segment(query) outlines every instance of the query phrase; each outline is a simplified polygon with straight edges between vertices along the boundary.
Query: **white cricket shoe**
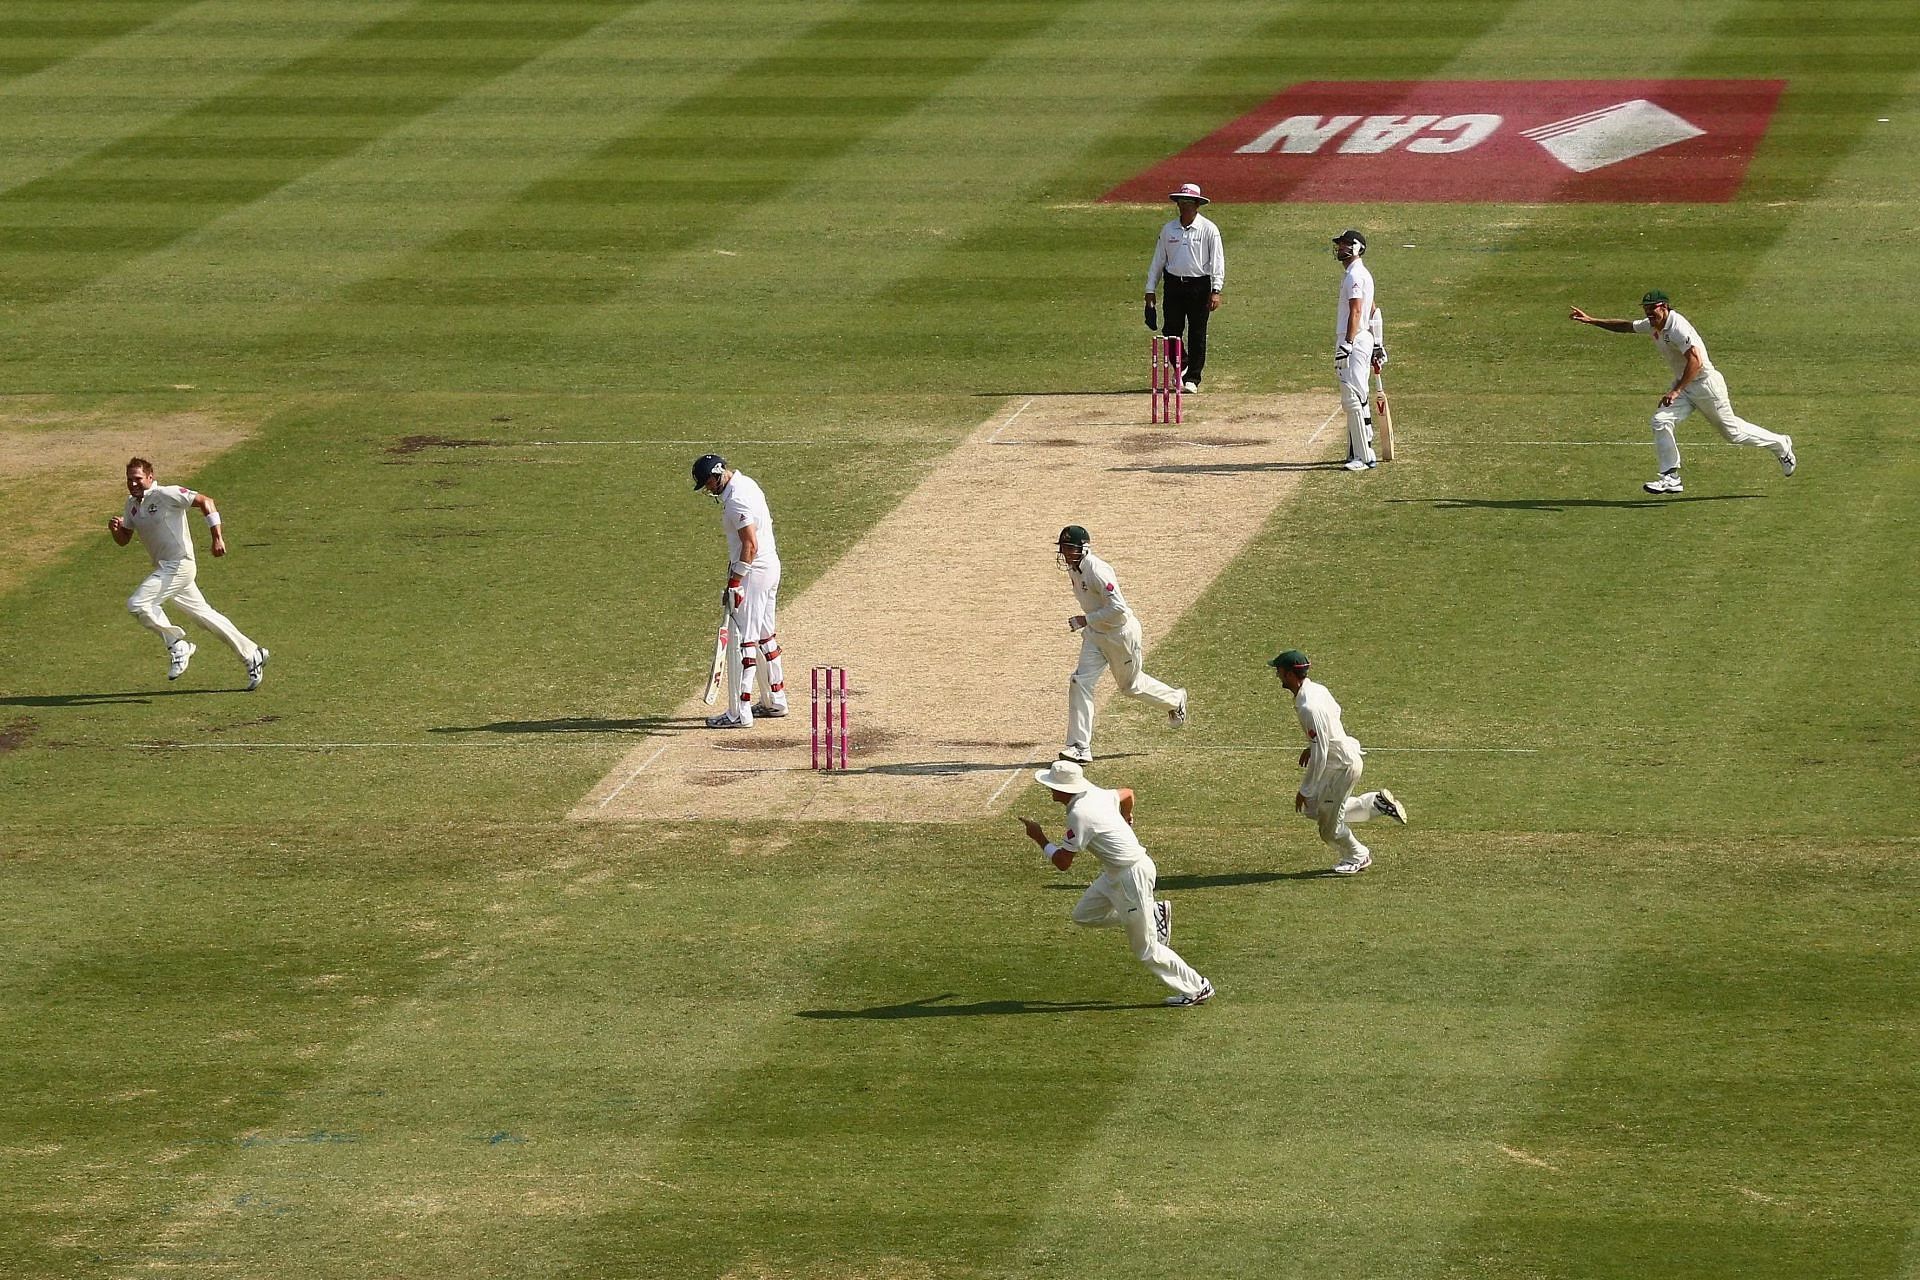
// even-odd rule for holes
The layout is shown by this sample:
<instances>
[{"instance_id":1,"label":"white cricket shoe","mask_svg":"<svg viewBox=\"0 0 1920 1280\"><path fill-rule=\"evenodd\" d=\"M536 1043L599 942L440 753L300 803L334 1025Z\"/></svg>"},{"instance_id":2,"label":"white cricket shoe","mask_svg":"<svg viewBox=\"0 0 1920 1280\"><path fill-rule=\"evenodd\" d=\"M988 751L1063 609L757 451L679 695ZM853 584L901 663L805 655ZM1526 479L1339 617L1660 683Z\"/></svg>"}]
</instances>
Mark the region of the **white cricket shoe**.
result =
<instances>
[{"instance_id":1,"label":"white cricket shoe","mask_svg":"<svg viewBox=\"0 0 1920 1280\"><path fill-rule=\"evenodd\" d=\"M1176 995L1165 998L1164 1004L1173 1007L1194 1007L1211 1000L1215 993L1210 981L1203 979L1202 988L1192 995Z\"/></svg>"},{"instance_id":2,"label":"white cricket shoe","mask_svg":"<svg viewBox=\"0 0 1920 1280\"><path fill-rule=\"evenodd\" d=\"M1192 381L1185 381L1182 385L1182 389L1184 393L1191 394L1198 393L1200 389L1199 383Z\"/></svg>"},{"instance_id":3,"label":"white cricket shoe","mask_svg":"<svg viewBox=\"0 0 1920 1280\"><path fill-rule=\"evenodd\" d=\"M1779 459L1784 476L1791 477L1797 468L1797 458L1793 448L1793 442L1791 436L1785 437L1786 451Z\"/></svg>"},{"instance_id":4,"label":"white cricket shoe","mask_svg":"<svg viewBox=\"0 0 1920 1280\"><path fill-rule=\"evenodd\" d=\"M167 677L170 681L176 679L188 669L190 659L197 651L197 647L183 639L175 642L168 650L170 660Z\"/></svg>"},{"instance_id":5,"label":"white cricket shoe","mask_svg":"<svg viewBox=\"0 0 1920 1280\"><path fill-rule=\"evenodd\" d=\"M1171 919L1172 905L1170 901L1162 900L1155 903L1155 930L1158 941L1164 945L1170 942L1172 924Z\"/></svg>"},{"instance_id":6,"label":"white cricket shoe","mask_svg":"<svg viewBox=\"0 0 1920 1280\"><path fill-rule=\"evenodd\" d=\"M1375 811L1403 825L1407 824L1409 820L1407 812L1390 791L1383 788L1376 793L1373 805Z\"/></svg>"},{"instance_id":7,"label":"white cricket shoe","mask_svg":"<svg viewBox=\"0 0 1920 1280\"><path fill-rule=\"evenodd\" d=\"M723 713L706 717L705 726L711 729L731 729L751 727L750 722L742 720L739 716Z\"/></svg>"},{"instance_id":8,"label":"white cricket shoe","mask_svg":"<svg viewBox=\"0 0 1920 1280\"><path fill-rule=\"evenodd\" d=\"M1179 691L1179 703L1168 711L1169 724L1176 729L1187 725L1189 718L1189 705L1187 691L1183 689Z\"/></svg>"},{"instance_id":9,"label":"white cricket shoe","mask_svg":"<svg viewBox=\"0 0 1920 1280\"><path fill-rule=\"evenodd\" d=\"M788 707L756 703L753 707L753 712L756 717L777 718L785 718L789 713Z\"/></svg>"},{"instance_id":10,"label":"white cricket shoe","mask_svg":"<svg viewBox=\"0 0 1920 1280\"><path fill-rule=\"evenodd\" d=\"M1370 853L1364 853L1341 860L1331 869L1334 874L1345 876L1357 875L1370 867L1372 861Z\"/></svg>"},{"instance_id":11,"label":"white cricket shoe","mask_svg":"<svg viewBox=\"0 0 1920 1280\"><path fill-rule=\"evenodd\" d=\"M1072 761L1083 765L1093 763L1093 756L1089 749L1075 745L1069 745L1058 751L1058 758Z\"/></svg>"},{"instance_id":12,"label":"white cricket shoe","mask_svg":"<svg viewBox=\"0 0 1920 1280\"><path fill-rule=\"evenodd\" d=\"M250 692L256 690L263 681L264 669L269 657L269 650L264 647L257 647L255 657L246 664L248 680L245 689Z\"/></svg>"},{"instance_id":13,"label":"white cricket shoe","mask_svg":"<svg viewBox=\"0 0 1920 1280\"><path fill-rule=\"evenodd\" d=\"M1358 458L1351 458L1344 465L1344 469L1350 472L1359 472L1371 469L1376 465Z\"/></svg>"},{"instance_id":14,"label":"white cricket shoe","mask_svg":"<svg viewBox=\"0 0 1920 1280\"><path fill-rule=\"evenodd\" d=\"M1679 474L1675 473L1665 473L1644 484L1643 487L1646 492L1656 494L1685 492Z\"/></svg>"}]
</instances>

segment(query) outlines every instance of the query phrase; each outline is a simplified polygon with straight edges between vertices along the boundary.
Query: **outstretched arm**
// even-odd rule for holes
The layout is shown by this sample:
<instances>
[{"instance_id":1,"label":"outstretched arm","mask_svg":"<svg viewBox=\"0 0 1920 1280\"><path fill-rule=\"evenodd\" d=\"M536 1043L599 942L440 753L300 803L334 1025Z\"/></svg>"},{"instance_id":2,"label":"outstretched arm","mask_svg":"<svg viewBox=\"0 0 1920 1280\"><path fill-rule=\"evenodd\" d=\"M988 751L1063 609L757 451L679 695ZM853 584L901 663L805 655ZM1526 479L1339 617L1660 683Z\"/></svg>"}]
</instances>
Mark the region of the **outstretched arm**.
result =
<instances>
[{"instance_id":1,"label":"outstretched arm","mask_svg":"<svg viewBox=\"0 0 1920 1280\"><path fill-rule=\"evenodd\" d=\"M1591 317L1580 308L1575 306L1570 308L1569 318L1575 321L1601 328L1609 332L1622 333L1633 333L1633 321L1624 319L1607 319Z\"/></svg>"},{"instance_id":2,"label":"outstretched arm","mask_svg":"<svg viewBox=\"0 0 1920 1280\"><path fill-rule=\"evenodd\" d=\"M1041 847L1043 853L1055 868L1062 871L1068 870L1074 858L1075 850L1064 846L1054 846L1047 838L1043 830L1037 822L1025 817L1019 818L1030 839Z\"/></svg>"}]
</instances>

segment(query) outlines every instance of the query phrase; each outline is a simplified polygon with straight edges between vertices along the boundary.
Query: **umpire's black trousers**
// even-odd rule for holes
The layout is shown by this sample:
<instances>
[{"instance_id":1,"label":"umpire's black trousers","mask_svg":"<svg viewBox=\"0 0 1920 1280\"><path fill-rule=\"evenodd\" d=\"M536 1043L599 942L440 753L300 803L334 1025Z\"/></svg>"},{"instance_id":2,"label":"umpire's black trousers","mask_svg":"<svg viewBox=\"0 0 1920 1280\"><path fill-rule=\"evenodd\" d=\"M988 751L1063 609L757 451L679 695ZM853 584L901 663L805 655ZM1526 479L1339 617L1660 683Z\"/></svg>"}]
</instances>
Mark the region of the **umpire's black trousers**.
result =
<instances>
[{"instance_id":1,"label":"umpire's black trousers","mask_svg":"<svg viewBox=\"0 0 1920 1280\"><path fill-rule=\"evenodd\" d=\"M1207 331L1210 314L1210 276L1183 277L1164 272L1162 282L1163 334L1183 339L1185 367L1184 381L1200 384L1207 354Z\"/></svg>"}]
</instances>

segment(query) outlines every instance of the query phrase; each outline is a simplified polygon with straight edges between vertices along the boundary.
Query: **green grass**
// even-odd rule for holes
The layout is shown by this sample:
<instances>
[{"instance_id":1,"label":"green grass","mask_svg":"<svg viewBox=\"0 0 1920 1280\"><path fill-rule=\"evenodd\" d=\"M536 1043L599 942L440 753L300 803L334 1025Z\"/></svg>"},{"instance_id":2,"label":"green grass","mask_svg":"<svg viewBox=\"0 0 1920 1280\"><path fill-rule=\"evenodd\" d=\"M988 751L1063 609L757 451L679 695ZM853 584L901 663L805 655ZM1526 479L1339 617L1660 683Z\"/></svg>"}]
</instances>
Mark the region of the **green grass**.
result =
<instances>
[{"instance_id":1,"label":"green grass","mask_svg":"<svg viewBox=\"0 0 1920 1280\"><path fill-rule=\"evenodd\" d=\"M1898 3L1387 3L1355 30L1306 3L1205 5L1169 49L1166 12L1107 0L318 5L19 2L0 21L0 385L22 410L250 420L256 436L191 477L227 512L233 555L202 565L207 595L275 653L259 694L216 646L174 687L122 605L144 562L92 532L0 602L0 774L0 1275L803 1277L1062 1276L1911 1277L1920 1272L1914 849L1920 472L1908 293L1919 19ZM1042 873L1009 819L940 828L739 823L580 828L560 816L698 682L718 548L685 466L714 446L768 483L794 598L1008 395L1137 387L1138 281L1158 211L1092 204L1110 186L1299 79L1666 76L1784 77L1790 87L1738 201L1722 206L1216 206L1232 267L1209 383L1251 393L1322 389L1332 230L1368 227L1393 341L1405 460L1362 481L1315 472L1153 656L1195 695L1191 748L1175 752L1145 709L1113 706L1102 723L1177 912L1176 944L1222 991L1208 1009L1172 1016L1117 941L1066 922L1081 876ZM1684 427L1690 502L1643 503L1646 420L1662 371L1641 345L1567 324L1569 303L1617 316L1656 283L1702 328L1745 416L1796 435L1799 476ZM1308 648L1416 825L1380 835L1377 870L1351 883L1304 877L1324 854L1290 806L1297 728L1262 660L1289 643ZM411 744L382 749L208 749L217 742ZM97 524L117 507L118 457L103 459Z\"/></svg>"}]
</instances>

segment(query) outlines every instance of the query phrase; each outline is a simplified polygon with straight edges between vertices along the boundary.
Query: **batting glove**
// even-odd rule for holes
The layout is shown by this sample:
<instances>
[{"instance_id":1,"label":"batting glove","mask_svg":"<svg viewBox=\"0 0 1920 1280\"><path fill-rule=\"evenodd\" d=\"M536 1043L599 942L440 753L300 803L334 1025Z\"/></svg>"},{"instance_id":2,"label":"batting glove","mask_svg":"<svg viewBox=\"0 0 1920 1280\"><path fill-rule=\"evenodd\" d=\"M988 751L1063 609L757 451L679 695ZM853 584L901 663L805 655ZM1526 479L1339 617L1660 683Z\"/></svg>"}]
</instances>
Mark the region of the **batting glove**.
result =
<instances>
[{"instance_id":1,"label":"batting glove","mask_svg":"<svg viewBox=\"0 0 1920 1280\"><path fill-rule=\"evenodd\" d=\"M1343 341L1338 344L1335 360L1336 366L1345 366L1351 353L1351 344Z\"/></svg>"},{"instance_id":2,"label":"batting glove","mask_svg":"<svg viewBox=\"0 0 1920 1280\"><path fill-rule=\"evenodd\" d=\"M1376 371L1389 361L1386 347L1382 343L1376 347L1372 357L1372 366Z\"/></svg>"}]
</instances>

